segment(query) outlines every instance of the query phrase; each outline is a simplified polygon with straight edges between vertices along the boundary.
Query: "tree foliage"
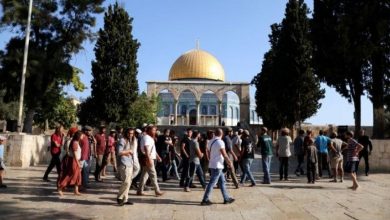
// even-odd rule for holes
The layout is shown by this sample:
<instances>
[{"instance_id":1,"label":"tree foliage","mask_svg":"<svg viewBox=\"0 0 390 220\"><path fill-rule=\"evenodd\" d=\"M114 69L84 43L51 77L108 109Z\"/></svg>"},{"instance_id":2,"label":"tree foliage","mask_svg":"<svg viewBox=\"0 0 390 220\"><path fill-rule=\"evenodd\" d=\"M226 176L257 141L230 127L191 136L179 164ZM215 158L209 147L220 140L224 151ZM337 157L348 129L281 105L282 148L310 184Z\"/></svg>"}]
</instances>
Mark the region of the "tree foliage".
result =
<instances>
[{"instance_id":1,"label":"tree foliage","mask_svg":"<svg viewBox=\"0 0 390 220\"><path fill-rule=\"evenodd\" d=\"M96 60L92 62L92 72L93 78L91 82L92 91L91 96L83 107L93 107L87 111L96 110L93 114L98 120L108 124L112 122L116 123L121 122L127 119L131 113L131 107L133 102L137 99L138 93L137 68L138 68L137 57L137 51L140 45L137 40L132 37L132 19L124 9L116 3L114 5L110 5L104 17L104 29L100 29L98 33L98 39L95 48L95 52Z\"/></svg>"},{"instance_id":2,"label":"tree foliage","mask_svg":"<svg viewBox=\"0 0 390 220\"><path fill-rule=\"evenodd\" d=\"M34 122L42 127L44 127L46 120L48 121L48 125L50 128L54 128L59 124L63 125L66 128L70 128L73 124L77 122L77 108L72 101L72 99L66 97L62 94L56 103L56 104L51 110L45 109L39 109L41 110L36 112L38 112L34 117Z\"/></svg>"},{"instance_id":3,"label":"tree foliage","mask_svg":"<svg viewBox=\"0 0 390 220\"><path fill-rule=\"evenodd\" d=\"M270 36L271 49L265 54L261 72L253 79L252 83L255 84L257 89L256 94L257 113L263 120L264 124L273 129L277 129L286 126L290 127L297 122L301 122L314 115L321 106L319 100L324 97L324 90L320 89L319 81L313 73L311 65L312 48L310 38L310 32L309 19L306 17L309 11L303 0L290 0L286 6L285 17L281 24L275 24L271 25L272 33Z\"/></svg>"},{"instance_id":4,"label":"tree foliage","mask_svg":"<svg viewBox=\"0 0 390 220\"><path fill-rule=\"evenodd\" d=\"M23 131L31 133L33 118L38 109L52 109L57 105L56 101L60 99L63 90L63 86L73 83L76 90L83 90L83 86L78 77L79 71L74 67L70 65L71 56L82 49L82 44L86 39L90 39L94 36L91 28L95 25L95 19L94 14L102 12L102 0L53 0L49 1L34 1L32 14L29 53L26 77L25 94L25 104L27 111ZM0 89L6 90L5 101L13 101L19 98L24 43L28 6L28 1L1 0L0 2L3 9L3 13L0 17L1 26L10 28L15 34L6 47L6 52L2 56L1 60L0 79Z\"/></svg>"}]
</instances>

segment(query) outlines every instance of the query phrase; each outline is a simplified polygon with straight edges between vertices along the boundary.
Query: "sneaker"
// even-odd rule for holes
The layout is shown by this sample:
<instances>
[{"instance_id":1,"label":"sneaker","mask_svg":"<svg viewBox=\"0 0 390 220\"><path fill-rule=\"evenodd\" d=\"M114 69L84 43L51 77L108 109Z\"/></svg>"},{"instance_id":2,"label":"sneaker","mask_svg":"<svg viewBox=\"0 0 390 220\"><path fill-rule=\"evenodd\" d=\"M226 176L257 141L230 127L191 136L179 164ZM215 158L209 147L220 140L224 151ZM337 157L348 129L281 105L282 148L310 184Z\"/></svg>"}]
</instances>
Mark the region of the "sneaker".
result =
<instances>
[{"instance_id":1,"label":"sneaker","mask_svg":"<svg viewBox=\"0 0 390 220\"><path fill-rule=\"evenodd\" d=\"M206 206L214 204L210 201L208 200L206 201L202 201L201 204L202 206Z\"/></svg>"},{"instance_id":2,"label":"sneaker","mask_svg":"<svg viewBox=\"0 0 390 220\"><path fill-rule=\"evenodd\" d=\"M253 184L249 185L249 187L255 187L257 185L255 183L251 183Z\"/></svg>"},{"instance_id":3,"label":"sneaker","mask_svg":"<svg viewBox=\"0 0 390 220\"><path fill-rule=\"evenodd\" d=\"M340 182L343 183L343 179L340 179Z\"/></svg>"},{"instance_id":4,"label":"sneaker","mask_svg":"<svg viewBox=\"0 0 390 220\"><path fill-rule=\"evenodd\" d=\"M189 187L185 187L184 190L184 192L191 192L190 188Z\"/></svg>"},{"instance_id":5,"label":"sneaker","mask_svg":"<svg viewBox=\"0 0 390 220\"><path fill-rule=\"evenodd\" d=\"M7 185L2 184L1 183L0 188L7 188Z\"/></svg>"},{"instance_id":6,"label":"sneaker","mask_svg":"<svg viewBox=\"0 0 390 220\"><path fill-rule=\"evenodd\" d=\"M328 182L337 182L337 180L335 179L331 180Z\"/></svg>"},{"instance_id":7,"label":"sneaker","mask_svg":"<svg viewBox=\"0 0 390 220\"><path fill-rule=\"evenodd\" d=\"M260 183L262 184L270 184L272 183L268 182L263 181L263 182Z\"/></svg>"},{"instance_id":8,"label":"sneaker","mask_svg":"<svg viewBox=\"0 0 390 220\"><path fill-rule=\"evenodd\" d=\"M130 201L127 201L126 204L129 205L134 205L134 203Z\"/></svg>"},{"instance_id":9,"label":"sneaker","mask_svg":"<svg viewBox=\"0 0 390 220\"><path fill-rule=\"evenodd\" d=\"M43 181L45 182L49 182L51 181L47 178L43 178Z\"/></svg>"},{"instance_id":10,"label":"sneaker","mask_svg":"<svg viewBox=\"0 0 390 220\"><path fill-rule=\"evenodd\" d=\"M194 184L193 184L189 187L192 188L196 188L198 187Z\"/></svg>"},{"instance_id":11,"label":"sneaker","mask_svg":"<svg viewBox=\"0 0 390 220\"><path fill-rule=\"evenodd\" d=\"M229 198L229 199L224 201L224 204L230 204L234 202L236 200L233 198Z\"/></svg>"}]
</instances>

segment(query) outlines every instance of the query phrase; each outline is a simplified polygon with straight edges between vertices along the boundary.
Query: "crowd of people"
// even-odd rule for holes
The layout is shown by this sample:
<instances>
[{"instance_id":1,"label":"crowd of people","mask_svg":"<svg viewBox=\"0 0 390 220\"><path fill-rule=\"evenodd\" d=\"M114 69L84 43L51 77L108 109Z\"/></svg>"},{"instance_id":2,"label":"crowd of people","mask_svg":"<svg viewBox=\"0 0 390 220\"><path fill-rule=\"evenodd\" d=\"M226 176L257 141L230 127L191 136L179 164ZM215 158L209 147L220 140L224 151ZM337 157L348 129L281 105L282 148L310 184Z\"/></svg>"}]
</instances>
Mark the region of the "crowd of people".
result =
<instances>
[{"instance_id":1,"label":"crowd of people","mask_svg":"<svg viewBox=\"0 0 390 220\"><path fill-rule=\"evenodd\" d=\"M176 135L174 130L166 129L160 133L155 125L144 125L141 129L131 128L124 129L119 127L108 132L103 124L94 135L92 127L86 126L81 129L75 128L70 128L65 136L62 126L57 127L51 138L50 150L51 156L51 161L43 177L43 181L50 181L48 177L55 166L57 170L57 189L60 196L67 187L74 186L74 195L79 195L90 188L90 177L92 161L96 164L93 175L96 182L103 182L107 166L111 165L116 177L121 183L117 196L117 205L134 204L128 199L129 189L134 188L139 196L146 195L145 191L153 189L156 197L165 195L159 186L158 178L165 182L173 178L177 180L180 187L187 193L191 192L191 188L197 187L194 183L195 173L201 186L204 190L204 195L200 205L211 205L210 194L215 187L220 189L222 193L224 204L234 203L235 199L230 196L226 188L227 180L231 181L236 189L244 186L253 187L257 184L251 169L255 156L255 151L261 155L261 162L264 175L261 184L271 184L271 163L274 153L279 162L279 181L288 181L290 159L293 154L297 160L296 175L307 175L308 184L313 184L323 177L323 170L327 170L331 182L344 182L344 172L350 173L353 184L350 188L354 190L359 188L356 175L360 159L364 158L366 167L365 174L369 174L368 156L372 150L372 145L370 140L363 129L355 141L353 132L349 131L342 135L332 132L319 131L319 135L314 138L312 130L300 130L293 142L288 128L283 128L275 142L268 134L268 128L262 127L258 132L255 142L248 130L239 129L235 131L229 127L224 130L217 128L204 133L188 128L181 139ZM0 187L6 187L3 183L3 175L5 168L3 156L5 138L0 136ZM306 170L302 167L306 162Z\"/></svg>"}]
</instances>

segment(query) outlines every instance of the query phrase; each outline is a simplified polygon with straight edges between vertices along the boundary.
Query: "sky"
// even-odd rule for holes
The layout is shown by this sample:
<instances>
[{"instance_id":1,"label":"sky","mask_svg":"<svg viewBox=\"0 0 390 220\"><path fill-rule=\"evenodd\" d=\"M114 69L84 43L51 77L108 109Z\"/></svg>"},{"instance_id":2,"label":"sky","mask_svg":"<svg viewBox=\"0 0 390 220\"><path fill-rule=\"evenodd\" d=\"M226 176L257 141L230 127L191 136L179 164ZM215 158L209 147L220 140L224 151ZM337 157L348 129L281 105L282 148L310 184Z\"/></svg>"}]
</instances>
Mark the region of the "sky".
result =
<instances>
[{"instance_id":1,"label":"sky","mask_svg":"<svg viewBox=\"0 0 390 220\"><path fill-rule=\"evenodd\" d=\"M159 80L168 80L169 70L176 59L183 53L196 47L196 42L200 41L200 49L207 51L216 57L224 67L225 73L225 81L250 82L256 74L260 71L264 53L268 51L270 47L268 40L271 24L281 22L284 16L285 7L287 0L199 0L195 1L185 0L134 0L130 1L118 0L119 4L124 7L133 19L133 35L141 44L137 54L139 66L138 73L139 88L141 92L146 90L146 81ZM321 125L331 124L342 125L354 125L353 115L354 109L352 104L348 103L346 99L341 97L335 90L322 84L326 91L325 98L321 100L322 106L315 115L304 122ZM82 70L81 81L89 88L82 92L75 92L72 87L66 87L65 91L69 94L82 99L90 96L91 66L91 61L95 58L93 49L96 42L86 41L83 45L85 49L73 57L71 63ZM362 125L372 126L373 122L372 104L367 97L362 97ZM0 49L4 48L12 34L10 30L0 29ZM103 14L99 14L97 18L96 30L103 27ZM105 6L112 4L116 0L105 0ZM314 1L306 1L311 10ZM251 96L254 97L255 88L251 88Z\"/></svg>"}]
</instances>

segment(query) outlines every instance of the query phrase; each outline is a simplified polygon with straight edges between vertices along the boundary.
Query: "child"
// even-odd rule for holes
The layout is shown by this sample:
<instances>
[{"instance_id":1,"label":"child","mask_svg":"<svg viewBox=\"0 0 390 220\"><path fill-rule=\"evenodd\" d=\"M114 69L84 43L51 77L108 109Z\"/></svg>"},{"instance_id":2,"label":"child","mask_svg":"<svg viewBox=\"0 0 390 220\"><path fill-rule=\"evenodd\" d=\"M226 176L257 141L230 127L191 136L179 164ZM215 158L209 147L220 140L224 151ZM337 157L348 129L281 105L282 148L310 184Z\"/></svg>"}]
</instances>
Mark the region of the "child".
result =
<instances>
[{"instance_id":1,"label":"child","mask_svg":"<svg viewBox=\"0 0 390 220\"><path fill-rule=\"evenodd\" d=\"M7 188L7 186L3 184L3 179L5 171L5 167L6 169L4 162L4 145L6 138L4 136L0 136L0 188Z\"/></svg>"},{"instance_id":2,"label":"child","mask_svg":"<svg viewBox=\"0 0 390 220\"><path fill-rule=\"evenodd\" d=\"M310 137L307 141L308 146L307 149L306 153L307 157L307 173L308 183L312 183L313 184L315 183L316 175L316 171L318 164L317 149L312 139Z\"/></svg>"}]
</instances>

